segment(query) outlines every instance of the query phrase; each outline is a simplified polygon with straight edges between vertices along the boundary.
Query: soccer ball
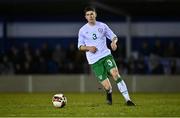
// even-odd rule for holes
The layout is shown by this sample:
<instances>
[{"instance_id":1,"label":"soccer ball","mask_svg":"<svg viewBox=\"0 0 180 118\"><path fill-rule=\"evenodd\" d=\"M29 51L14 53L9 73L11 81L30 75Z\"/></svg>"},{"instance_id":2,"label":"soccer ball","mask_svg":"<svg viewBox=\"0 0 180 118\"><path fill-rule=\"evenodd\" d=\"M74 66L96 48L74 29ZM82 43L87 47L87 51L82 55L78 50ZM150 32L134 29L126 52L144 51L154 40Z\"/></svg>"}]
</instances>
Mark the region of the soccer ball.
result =
<instances>
[{"instance_id":1,"label":"soccer ball","mask_svg":"<svg viewBox=\"0 0 180 118\"><path fill-rule=\"evenodd\" d=\"M61 94L55 94L52 99L52 103L54 107L59 108L60 108L64 107L67 103L67 98L63 95L65 94L59 93Z\"/></svg>"}]
</instances>

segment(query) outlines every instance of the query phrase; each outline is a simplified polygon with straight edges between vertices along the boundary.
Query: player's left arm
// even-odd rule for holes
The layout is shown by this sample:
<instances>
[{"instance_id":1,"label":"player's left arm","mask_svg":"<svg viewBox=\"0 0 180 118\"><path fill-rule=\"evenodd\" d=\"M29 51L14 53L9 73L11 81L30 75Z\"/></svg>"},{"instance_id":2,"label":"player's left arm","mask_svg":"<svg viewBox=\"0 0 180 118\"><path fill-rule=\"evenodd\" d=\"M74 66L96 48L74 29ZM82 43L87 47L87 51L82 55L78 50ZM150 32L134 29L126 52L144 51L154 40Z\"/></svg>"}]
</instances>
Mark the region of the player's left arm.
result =
<instances>
[{"instance_id":1,"label":"player's left arm","mask_svg":"<svg viewBox=\"0 0 180 118\"><path fill-rule=\"evenodd\" d=\"M110 28L105 24L104 27L105 25L105 33L106 31L105 36L112 41L111 44L111 48L114 52L117 48L117 44L116 44L118 40L117 36L116 36Z\"/></svg>"},{"instance_id":2,"label":"player's left arm","mask_svg":"<svg viewBox=\"0 0 180 118\"><path fill-rule=\"evenodd\" d=\"M111 48L114 52L117 48L117 44L116 44L118 40L117 36L116 38L115 36L112 40L111 44Z\"/></svg>"}]
</instances>

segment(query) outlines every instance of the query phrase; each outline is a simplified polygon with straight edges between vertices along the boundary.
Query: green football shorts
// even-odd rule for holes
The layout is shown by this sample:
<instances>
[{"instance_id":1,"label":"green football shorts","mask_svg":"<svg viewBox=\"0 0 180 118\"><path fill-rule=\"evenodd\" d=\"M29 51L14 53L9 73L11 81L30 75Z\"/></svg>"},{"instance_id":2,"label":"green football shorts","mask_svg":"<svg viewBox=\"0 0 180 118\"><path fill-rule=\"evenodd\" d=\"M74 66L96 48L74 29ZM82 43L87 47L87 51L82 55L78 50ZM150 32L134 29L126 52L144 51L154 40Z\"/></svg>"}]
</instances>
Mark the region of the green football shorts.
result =
<instances>
[{"instance_id":1,"label":"green football shorts","mask_svg":"<svg viewBox=\"0 0 180 118\"><path fill-rule=\"evenodd\" d=\"M110 75L110 70L115 67L117 67L117 66L112 55L109 55L101 59L95 63L91 65L92 69L96 76L96 77L100 83L101 82L105 80L106 78L107 80L108 75Z\"/></svg>"}]
</instances>

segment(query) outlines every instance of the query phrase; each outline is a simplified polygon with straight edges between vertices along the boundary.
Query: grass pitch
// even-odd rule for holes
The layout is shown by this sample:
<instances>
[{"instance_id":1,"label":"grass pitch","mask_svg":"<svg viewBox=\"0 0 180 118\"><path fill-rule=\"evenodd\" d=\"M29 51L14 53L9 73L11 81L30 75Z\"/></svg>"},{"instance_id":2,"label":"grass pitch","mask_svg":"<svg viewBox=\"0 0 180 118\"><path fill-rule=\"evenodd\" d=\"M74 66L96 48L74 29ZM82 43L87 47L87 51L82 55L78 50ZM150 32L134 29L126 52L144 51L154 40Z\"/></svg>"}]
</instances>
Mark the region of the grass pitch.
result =
<instances>
[{"instance_id":1,"label":"grass pitch","mask_svg":"<svg viewBox=\"0 0 180 118\"><path fill-rule=\"evenodd\" d=\"M64 93L68 101L67 105L63 108L59 109L52 106L51 99L55 93L0 93L0 117L32 117L36 116L37 117L127 117L125 116L132 117L180 117L180 93L137 93L131 94L131 98L138 105L134 107L129 107L125 105L121 94L117 93L113 93L113 105L110 106L105 103L105 93Z\"/></svg>"}]
</instances>

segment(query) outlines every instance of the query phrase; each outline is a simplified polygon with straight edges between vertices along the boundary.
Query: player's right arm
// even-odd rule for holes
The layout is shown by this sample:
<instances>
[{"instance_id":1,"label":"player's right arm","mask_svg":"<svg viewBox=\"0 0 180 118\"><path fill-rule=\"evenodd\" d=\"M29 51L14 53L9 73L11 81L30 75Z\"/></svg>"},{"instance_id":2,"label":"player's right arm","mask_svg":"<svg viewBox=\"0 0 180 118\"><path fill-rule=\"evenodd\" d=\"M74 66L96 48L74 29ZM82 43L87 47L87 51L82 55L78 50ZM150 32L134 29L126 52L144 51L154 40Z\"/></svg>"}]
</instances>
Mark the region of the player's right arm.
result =
<instances>
[{"instance_id":1,"label":"player's right arm","mask_svg":"<svg viewBox=\"0 0 180 118\"><path fill-rule=\"evenodd\" d=\"M94 46L82 46L82 44L79 48L80 51L89 51L93 53L95 53L97 50L98 49Z\"/></svg>"}]
</instances>

